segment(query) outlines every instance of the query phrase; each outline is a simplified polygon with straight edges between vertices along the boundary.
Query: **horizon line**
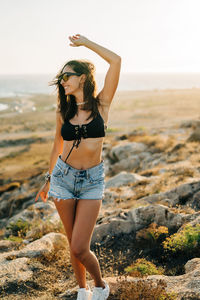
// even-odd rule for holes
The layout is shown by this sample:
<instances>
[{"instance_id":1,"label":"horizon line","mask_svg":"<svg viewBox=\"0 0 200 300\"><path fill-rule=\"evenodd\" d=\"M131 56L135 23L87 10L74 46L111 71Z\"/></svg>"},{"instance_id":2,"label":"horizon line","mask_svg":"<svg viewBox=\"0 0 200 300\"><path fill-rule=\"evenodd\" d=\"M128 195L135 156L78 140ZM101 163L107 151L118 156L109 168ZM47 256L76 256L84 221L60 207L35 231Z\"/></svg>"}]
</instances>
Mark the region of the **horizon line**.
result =
<instances>
[{"instance_id":1,"label":"horizon line","mask_svg":"<svg viewBox=\"0 0 200 300\"><path fill-rule=\"evenodd\" d=\"M171 73L178 74L186 74L190 73L195 74L199 74L200 72L200 71L136 71L132 72L121 72L121 75L138 74L162 74L173 74ZM53 75L56 73L50 73L52 72L46 73L37 73L33 72L35 73L0 73L0 76L19 76L36 75ZM96 72L95 75L104 75L107 73L105 72Z\"/></svg>"}]
</instances>

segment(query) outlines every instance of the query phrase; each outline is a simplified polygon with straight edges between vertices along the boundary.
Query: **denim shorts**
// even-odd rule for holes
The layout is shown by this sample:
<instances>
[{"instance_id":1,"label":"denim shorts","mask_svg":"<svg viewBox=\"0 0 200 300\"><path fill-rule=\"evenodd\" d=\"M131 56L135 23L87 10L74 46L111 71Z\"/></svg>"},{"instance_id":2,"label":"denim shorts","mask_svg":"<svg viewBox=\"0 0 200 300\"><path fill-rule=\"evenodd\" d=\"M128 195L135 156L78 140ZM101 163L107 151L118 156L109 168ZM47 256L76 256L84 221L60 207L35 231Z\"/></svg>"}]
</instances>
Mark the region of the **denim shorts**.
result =
<instances>
[{"instance_id":1,"label":"denim shorts","mask_svg":"<svg viewBox=\"0 0 200 300\"><path fill-rule=\"evenodd\" d=\"M104 160L103 160L97 165L88 169L80 170L73 167L68 164L61 159L61 155L59 155L55 166L53 170L51 175L50 188L48 192L48 196L56 198L65 200L66 199L70 199L74 198L76 200L81 199L85 199L98 200L103 198L104 196L105 183Z\"/></svg>"}]
</instances>

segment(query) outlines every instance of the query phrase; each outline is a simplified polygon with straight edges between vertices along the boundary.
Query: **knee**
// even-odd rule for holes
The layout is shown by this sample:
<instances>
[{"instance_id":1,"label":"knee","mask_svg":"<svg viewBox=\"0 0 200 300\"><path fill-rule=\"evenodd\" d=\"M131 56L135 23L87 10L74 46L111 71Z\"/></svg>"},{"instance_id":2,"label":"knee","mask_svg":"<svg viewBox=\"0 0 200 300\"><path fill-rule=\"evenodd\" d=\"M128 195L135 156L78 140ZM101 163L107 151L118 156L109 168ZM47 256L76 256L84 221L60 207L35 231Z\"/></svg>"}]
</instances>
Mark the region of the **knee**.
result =
<instances>
[{"instance_id":1,"label":"knee","mask_svg":"<svg viewBox=\"0 0 200 300\"><path fill-rule=\"evenodd\" d=\"M88 251L88 250L85 245L81 244L77 242L73 242L73 240L70 246L72 254L76 257L80 259L80 258L84 258Z\"/></svg>"}]
</instances>

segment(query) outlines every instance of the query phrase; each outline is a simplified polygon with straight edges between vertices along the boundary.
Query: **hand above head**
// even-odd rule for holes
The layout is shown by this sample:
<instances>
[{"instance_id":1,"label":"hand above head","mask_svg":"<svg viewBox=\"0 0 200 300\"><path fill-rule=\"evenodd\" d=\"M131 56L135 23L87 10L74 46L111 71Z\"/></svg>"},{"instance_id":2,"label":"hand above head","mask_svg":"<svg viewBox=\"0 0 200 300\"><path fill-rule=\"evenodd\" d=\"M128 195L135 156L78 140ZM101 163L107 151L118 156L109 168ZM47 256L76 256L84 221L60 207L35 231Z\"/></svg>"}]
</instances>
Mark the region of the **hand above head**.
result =
<instances>
[{"instance_id":1,"label":"hand above head","mask_svg":"<svg viewBox=\"0 0 200 300\"><path fill-rule=\"evenodd\" d=\"M87 38L79 34L75 34L77 35L69 36L69 40L71 41L70 46L75 47L81 46L86 44L85 43L89 40Z\"/></svg>"}]
</instances>

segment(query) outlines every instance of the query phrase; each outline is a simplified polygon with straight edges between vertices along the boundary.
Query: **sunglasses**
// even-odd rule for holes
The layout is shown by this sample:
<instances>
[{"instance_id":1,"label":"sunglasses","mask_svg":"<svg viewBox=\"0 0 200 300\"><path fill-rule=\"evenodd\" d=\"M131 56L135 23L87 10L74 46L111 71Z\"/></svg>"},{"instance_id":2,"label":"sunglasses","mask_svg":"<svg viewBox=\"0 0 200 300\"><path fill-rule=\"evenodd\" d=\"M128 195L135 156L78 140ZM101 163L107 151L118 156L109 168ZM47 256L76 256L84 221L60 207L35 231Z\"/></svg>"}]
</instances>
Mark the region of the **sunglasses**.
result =
<instances>
[{"instance_id":1,"label":"sunglasses","mask_svg":"<svg viewBox=\"0 0 200 300\"><path fill-rule=\"evenodd\" d=\"M73 75L79 76L82 74L80 73L69 72L65 72L59 76L58 79L58 83L60 83L62 79L65 83L69 78L69 77Z\"/></svg>"}]
</instances>

